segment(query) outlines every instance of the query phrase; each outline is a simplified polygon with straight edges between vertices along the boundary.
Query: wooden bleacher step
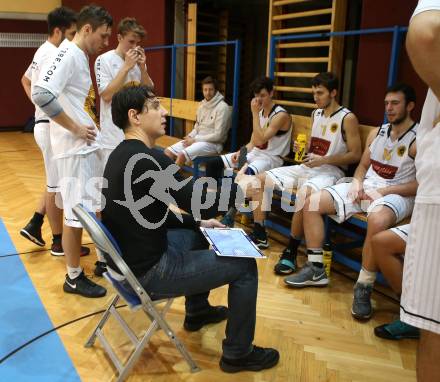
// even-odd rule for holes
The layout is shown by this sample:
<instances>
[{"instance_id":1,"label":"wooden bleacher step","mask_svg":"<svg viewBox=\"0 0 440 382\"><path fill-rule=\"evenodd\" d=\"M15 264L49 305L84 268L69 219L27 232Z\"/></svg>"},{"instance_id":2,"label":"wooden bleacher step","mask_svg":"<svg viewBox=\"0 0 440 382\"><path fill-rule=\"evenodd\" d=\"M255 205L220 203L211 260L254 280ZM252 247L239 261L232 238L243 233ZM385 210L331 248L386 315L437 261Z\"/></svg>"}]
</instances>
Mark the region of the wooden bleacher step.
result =
<instances>
[{"instance_id":1,"label":"wooden bleacher step","mask_svg":"<svg viewBox=\"0 0 440 382\"><path fill-rule=\"evenodd\" d=\"M281 1L276 1L272 4L275 6L280 6L292 4L308 2L313 1L311 0L279 0Z\"/></svg>"},{"instance_id":2,"label":"wooden bleacher step","mask_svg":"<svg viewBox=\"0 0 440 382\"><path fill-rule=\"evenodd\" d=\"M273 35L285 34L304 33L320 32L325 31L330 31L331 27L331 23L327 25L321 25L306 27L285 28L281 29L274 29L272 32Z\"/></svg>"},{"instance_id":3,"label":"wooden bleacher step","mask_svg":"<svg viewBox=\"0 0 440 382\"><path fill-rule=\"evenodd\" d=\"M328 57L295 57L291 58L276 58L275 61L277 63L326 63L330 60L329 59Z\"/></svg>"},{"instance_id":4,"label":"wooden bleacher step","mask_svg":"<svg viewBox=\"0 0 440 382\"><path fill-rule=\"evenodd\" d=\"M287 14L274 16L273 19L275 21L285 20L290 19L307 17L321 15L327 14L331 14L332 12L332 8L327 8L325 9L302 12L293 13L289 13Z\"/></svg>"},{"instance_id":5,"label":"wooden bleacher step","mask_svg":"<svg viewBox=\"0 0 440 382\"><path fill-rule=\"evenodd\" d=\"M326 47L330 46L330 42L328 41L314 41L312 42L291 43L281 43L277 45L278 50L279 49L300 48L311 48L322 47Z\"/></svg>"},{"instance_id":6,"label":"wooden bleacher step","mask_svg":"<svg viewBox=\"0 0 440 382\"><path fill-rule=\"evenodd\" d=\"M319 73L315 72L275 72L275 77L289 77L308 78L312 78L314 77Z\"/></svg>"},{"instance_id":7,"label":"wooden bleacher step","mask_svg":"<svg viewBox=\"0 0 440 382\"><path fill-rule=\"evenodd\" d=\"M293 92L308 93L312 94L312 89L308 87L307 88L303 87L299 87L281 86L275 86L274 89L278 91L289 92Z\"/></svg>"},{"instance_id":8,"label":"wooden bleacher step","mask_svg":"<svg viewBox=\"0 0 440 382\"><path fill-rule=\"evenodd\" d=\"M313 109L317 108L317 105L313 103L301 102L296 101L278 100L274 100L274 103L281 105L290 106L302 107L304 108Z\"/></svg>"}]
</instances>

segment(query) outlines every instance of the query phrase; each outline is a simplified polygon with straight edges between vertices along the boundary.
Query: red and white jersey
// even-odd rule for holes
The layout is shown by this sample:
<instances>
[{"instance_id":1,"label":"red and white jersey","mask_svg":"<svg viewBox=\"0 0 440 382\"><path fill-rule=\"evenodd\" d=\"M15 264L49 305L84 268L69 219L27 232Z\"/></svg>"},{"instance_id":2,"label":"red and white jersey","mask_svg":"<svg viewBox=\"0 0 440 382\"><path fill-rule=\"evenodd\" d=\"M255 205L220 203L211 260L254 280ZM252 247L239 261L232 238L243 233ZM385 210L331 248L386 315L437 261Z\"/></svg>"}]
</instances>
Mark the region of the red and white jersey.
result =
<instances>
[{"instance_id":1,"label":"red and white jersey","mask_svg":"<svg viewBox=\"0 0 440 382\"><path fill-rule=\"evenodd\" d=\"M289 130L285 131L280 130L271 138L263 145L257 146L253 149L257 151L260 151L265 154L273 156L284 156L288 155L290 151L292 130L292 126L290 126ZM264 110L259 111L259 116L260 126L263 130L268 128L274 116L281 112L287 112L284 108L278 105L274 105L272 109L267 117L264 116Z\"/></svg>"},{"instance_id":2,"label":"red and white jersey","mask_svg":"<svg viewBox=\"0 0 440 382\"><path fill-rule=\"evenodd\" d=\"M345 140L343 128L344 119L351 111L341 106L340 108L327 117L324 114L324 109L316 109L313 114L313 122L311 134L311 138L308 152L321 156L329 156L339 154L347 153L347 146Z\"/></svg>"},{"instance_id":3,"label":"red and white jersey","mask_svg":"<svg viewBox=\"0 0 440 382\"><path fill-rule=\"evenodd\" d=\"M385 124L380 127L377 135L369 147L371 164L365 177L364 186L367 189L384 187L394 185L407 183L415 179L416 170L414 160L409 154L409 150L416 138L416 133L418 124L414 123L402 136L397 139L392 140L391 135L392 124Z\"/></svg>"}]
</instances>

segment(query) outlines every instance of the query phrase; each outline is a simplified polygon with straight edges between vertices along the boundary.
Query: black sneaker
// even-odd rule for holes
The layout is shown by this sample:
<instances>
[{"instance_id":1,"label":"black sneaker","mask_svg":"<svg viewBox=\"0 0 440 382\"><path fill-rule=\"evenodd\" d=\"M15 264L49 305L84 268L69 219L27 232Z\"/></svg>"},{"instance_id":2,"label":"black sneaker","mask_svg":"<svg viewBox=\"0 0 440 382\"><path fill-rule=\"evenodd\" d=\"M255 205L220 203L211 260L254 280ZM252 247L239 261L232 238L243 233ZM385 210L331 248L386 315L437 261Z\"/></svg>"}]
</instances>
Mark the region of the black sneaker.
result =
<instances>
[{"instance_id":1,"label":"black sneaker","mask_svg":"<svg viewBox=\"0 0 440 382\"><path fill-rule=\"evenodd\" d=\"M258 248L262 249L266 249L270 246L269 245L266 232L264 230L260 232L259 232L254 229L254 231L253 232L249 234L249 236L253 242L257 245Z\"/></svg>"},{"instance_id":2,"label":"black sneaker","mask_svg":"<svg viewBox=\"0 0 440 382\"><path fill-rule=\"evenodd\" d=\"M375 327L374 331L375 335L382 338L391 340L412 339L416 339L420 338L420 330L415 327L405 323L398 319L390 323Z\"/></svg>"},{"instance_id":3,"label":"black sneaker","mask_svg":"<svg viewBox=\"0 0 440 382\"><path fill-rule=\"evenodd\" d=\"M103 275L103 273L107 272L107 264L106 262L96 261L95 264L94 274L99 277L102 277Z\"/></svg>"},{"instance_id":4,"label":"black sneaker","mask_svg":"<svg viewBox=\"0 0 440 382\"><path fill-rule=\"evenodd\" d=\"M276 365L279 361L279 353L277 350L270 348L265 348L254 346L253 351L248 355L244 357L237 359L228 359L222 356L220 363L220 367L222 371L229 373L233 373L243 371L258 371L270 368Z\"/></svg>"},{"instance_id":5,"label":"black sneaker","mask_svg":"<svg viewBox=\"0 0 440 382\"><path fill-rule=\"evenodd\" d=\"M32 220L28 222L28 223L24 228L20 230L20 234L27 239L31 241L39 246L43 246L46 244L42 237L41 230L41 224L35 223Z\"/></svg>"},{"instance_id":6,"label":"black sneaker","mask_svg":"<svg viewBox=\"0 0 440 382\"><path fill-rule=\"evenodd\" d=\"M207 310L200 313L194 316L190 316L186 315L184 322L184 329L188 331L197 331L205 325L212 323L217 323L222 321L226 319L228 312L228 308L224 306L210 306Z\"/></svg>"},{"instance_id":7,"label":"black sneaker","mask_svg":"<svg viewBox=\"0 0 440 382\"><path fill-rule=\"evenodd\" d=\"M247 160L247 148L246 146L242 146L240 149L239 154L237 165L238 172L239 171L240 171L242 167L246 164Z\"/></svg>"},{"instance_id":8,"label":"black sneaker","mask_svg":"<svg viewBox=\"0 0 440 382\"><path fill-rule=\"evenodd\" d=\"M69 293L78 294L84 297L93 298L97 298L105 296L106 292L105 288L95 283L89 279L85 276L84 272L80 272L82 273L72 281L67 274L63 288L64 292Z\"/></svg>"},{"instance_id":9,"label":"black sneaker","mask_svg":"<svg viewBox=\"0 0 440 382\"><path fill-rule=\"evenodd\" d=\"M55 241L53 241L51 247L51 255L56 256L64 256L64 251L61 242ZM82 246L81 247L80 257L86 256L90 254L90 250L88 247Z\"/></svg>"},{"instance_id":10,"label":"black sneaker","mask_svg":"<svg viewBox=\"0 0 440 382\"><path fill-rule=\"evenodd\" d=\"M275 265L274 270L275 273L279 275L287 275L292 273L296 271L296 260L292 254L289 248L285 248L280 257L280 258L279 262Z\"/></svg>"}]
</instances>

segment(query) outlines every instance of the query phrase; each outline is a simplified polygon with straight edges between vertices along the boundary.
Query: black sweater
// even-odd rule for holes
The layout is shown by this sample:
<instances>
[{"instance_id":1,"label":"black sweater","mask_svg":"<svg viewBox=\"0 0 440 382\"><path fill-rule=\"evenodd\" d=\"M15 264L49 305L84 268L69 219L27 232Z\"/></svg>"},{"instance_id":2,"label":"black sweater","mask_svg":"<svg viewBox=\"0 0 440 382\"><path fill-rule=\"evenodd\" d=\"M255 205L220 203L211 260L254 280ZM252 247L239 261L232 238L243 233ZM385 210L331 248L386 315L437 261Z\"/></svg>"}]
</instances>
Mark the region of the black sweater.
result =
<instances>
[{"instance_id":1,"label":"black sweater","mask_svg":"<svg viewBox=\"0 0 440 382\"><path fill-rule=\"evenodd\" d=\"M117 241L122 252L124 260L136 276L142 275L158 262L160 258L167 248L167 228L189 228L196 229L198 225L191 215L183 214L183 224L179 221L173 212L169 210L169 196L173 198L178 206L185 211L190 212L193 183L188 182L181 188L176 190L186 178L167 167L174 163L159 150L148 148L142 141L133 139L124 141L110 154L104 173L104 177L108 182L108 187L103 189L105 204L102 214L102 221ZM132 200L131 205L143 198L151 204L144 207L131 207L132 211L126 206L130 203L125 199ZM118 269L106 256L109 266L116 270ZM145 174L145 179L135 182L140 177ZM127 178L124 190L124 172ZM129 177L130 166L133 170ZM159 224L162 220L166 220L164 224ZM129 165L135 162L134 166Z\"/></svg>"}]
</instances>

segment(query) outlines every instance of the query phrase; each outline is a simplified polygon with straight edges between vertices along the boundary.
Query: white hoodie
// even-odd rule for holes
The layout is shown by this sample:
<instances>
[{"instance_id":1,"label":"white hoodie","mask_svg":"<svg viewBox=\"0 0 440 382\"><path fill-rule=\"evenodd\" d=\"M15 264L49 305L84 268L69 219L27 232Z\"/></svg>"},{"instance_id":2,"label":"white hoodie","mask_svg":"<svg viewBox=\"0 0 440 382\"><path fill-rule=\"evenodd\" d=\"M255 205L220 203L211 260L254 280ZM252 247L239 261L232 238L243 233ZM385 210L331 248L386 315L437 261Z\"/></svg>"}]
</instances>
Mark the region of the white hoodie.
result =
<instances>
[{"instance_id":1,"label":"white hoodie","mask_svg":"<svg viewBox=\"0 0 440 382\"><path fill-rule=\"evenodd\" d=\"M227 138L228 131L231 125L231 113L230 108L224 100L223 94L222 96L218 91L210 101L202 100L197 111L196 122L192 131L188 135L189 137L194 138L196 142L207 142L219 144L223 144Z\"/></svg>"}]
</instances>

